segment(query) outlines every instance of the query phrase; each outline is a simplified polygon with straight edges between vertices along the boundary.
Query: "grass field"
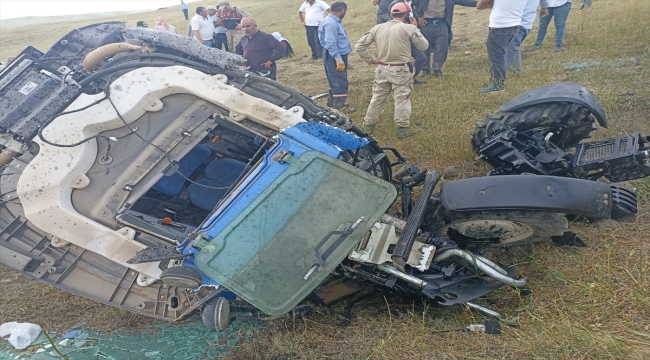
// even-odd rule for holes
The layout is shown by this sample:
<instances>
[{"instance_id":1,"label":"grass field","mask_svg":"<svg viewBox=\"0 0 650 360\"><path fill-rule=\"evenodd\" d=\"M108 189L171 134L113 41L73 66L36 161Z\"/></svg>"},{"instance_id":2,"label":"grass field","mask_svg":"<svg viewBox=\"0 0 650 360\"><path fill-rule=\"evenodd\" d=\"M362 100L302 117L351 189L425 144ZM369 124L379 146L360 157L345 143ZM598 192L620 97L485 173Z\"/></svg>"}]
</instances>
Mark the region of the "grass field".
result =
<instances>
[{"instance_id":1,"label":"grass field","mask_svg":"<svg viewBox=\"0 0 650 360\"><path fill-rule=\"evenodd\" d=\"M575 223L571 228L589 244L588 248L566 248L544 244L524 249L527 255L503 253L501 261L518 264L519 271L530 279L532 295L522 297L510 290L500 290L480 302L510 315L519 328L506 327L500 336L457 332L439 332L462 328L471 323L483 322L479 315L461 307L431 308L419 302L413 303L388 295L376 297L357 305L351 326L343 328L336 325L345 304L334 305L323 313L295 323L276 323L256 340L233 349L232 359L416 359L649 359L650 353L650 179L632 182L640 191L643 204L636 219L601 227ZM609 115L610 127L596 132L598 138L638 131L650 135L650 22L650 0L595 0L593 10L581 12L577 0L569 18L564 52L556 53L553 48L554 31L550 25L544 48L523 53L524 71L520 76L509 76L504 93L479 95L478 90L488 82L488 64L485 49L489 11L457 7L454 22L454 40L443 78L426 78L427 84L417 86L413 98L412 123L422 131L414 138L397 140L392 122L392 102L387 103L376 137L384 144L396 146L414 162L422 167L441 169L449 165L466 164L462 177L483 175L488 167L475 161L468 135L476 122L511 98L527 90L554 82L571 81L585 85L599 97ZM111 308L30 281L0 268L0 281L4 289L0 294L0 322L12 320L36 322L51 330L67 330L74 323L88 320L89 326L104 329L152 323L150 319ZM311 96L328 90L321 62L309 60L309 48L296 14L301 1L275 0L257 1L232 1L255 17L262 31L277 31L290 40L297 55L278 64L278 80ZM28 37L29 29L0 30L0 58L14 56L27 44L44 50L70 30L94 22L90 20L50 24L34 38ZM360 125L371 95L373 69L351 54L350 103L359 110L350 116ZM374 25L374 9L368 0L350 0L348 13L343 23L353 44ZM183 32L187 24L178 8L123 17L132 27L138 19L151 23L160 15ZM535 35L534 29L523 47L529 49ZM204 0L191 6L212 4Z\"/></svg>"}]
</instances>

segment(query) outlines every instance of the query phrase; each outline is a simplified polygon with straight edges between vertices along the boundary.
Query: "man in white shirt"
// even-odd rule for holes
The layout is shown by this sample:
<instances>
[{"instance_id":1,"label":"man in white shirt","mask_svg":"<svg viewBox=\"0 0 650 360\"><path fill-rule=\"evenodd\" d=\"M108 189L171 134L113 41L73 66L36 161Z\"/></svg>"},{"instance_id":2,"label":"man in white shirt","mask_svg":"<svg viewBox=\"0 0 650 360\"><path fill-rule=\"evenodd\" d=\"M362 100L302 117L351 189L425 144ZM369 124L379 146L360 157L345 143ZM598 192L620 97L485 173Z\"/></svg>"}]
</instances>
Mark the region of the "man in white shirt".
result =
<instances>
[{"instance_id":1,"label":"man in white shirt","mask_svg":"<svg viewBox=\"0 0 650 360\"><path fill-rule=\"evenodd\" d=\"M330 8L328 4L320 0L307 0L300 6L298 14L299 18L302 25L305 26L308 43L312 52L312 60L319 60L322 56L322 47L318 38L318 28L326 13Z\"/></svg>"},{"instance_id":2,"label":"man in white shirt","mask_svg":"<svg viewBox=\"0 0 650 360\"><path fill-rule=\"evenodd\" d=\"M191 29L195 39L208 47L212 47L212 41L214 34L214 24L208 17L208 13L205 7L200 6L196 8L196 15L191 19L190 24Z\"/></svg>"},{"instance_id":3,"label":"man in white shirt","mask_svg":"<svg viewBox=\"0 0 650 360\"><path fill-rule=\"evenodd\" d=\"M526 1L522 0L478 0L477 9L492 9L489 21L489 34L486 42L488 57L490 64L491 82L489 86L479 91L482 93L489 93L505 90L506 68L506 50L510 42L518 31L520 26L524 8Z\"/></svg>"},{"instance_id":4,"label":"man in white shirt","mask_svg":"<svg viewBox=\"0 0 650 360\"><path fill-rule=\"evenodd\" d=\"M520 52L521 45L531 30L533 26L534 21L537 16L537 8L540 7L540 14L543 16L548 15L547 4L547 0L528 0L525 5L522 17L521 24L517 33L508 46L506 54L506 66L508 70L518 73L521 71L521 50Z\"/></svg>"}]
</instances>

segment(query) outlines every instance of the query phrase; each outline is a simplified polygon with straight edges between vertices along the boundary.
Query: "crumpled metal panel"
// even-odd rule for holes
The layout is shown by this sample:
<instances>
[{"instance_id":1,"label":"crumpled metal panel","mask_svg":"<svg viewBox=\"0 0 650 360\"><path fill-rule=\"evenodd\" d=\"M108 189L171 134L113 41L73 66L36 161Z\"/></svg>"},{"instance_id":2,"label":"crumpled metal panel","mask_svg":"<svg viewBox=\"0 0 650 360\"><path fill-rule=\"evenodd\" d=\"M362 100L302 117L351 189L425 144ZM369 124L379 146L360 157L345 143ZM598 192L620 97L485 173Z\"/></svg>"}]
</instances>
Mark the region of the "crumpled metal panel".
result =
<instances>
[{"instance_id":1,"label":"crumpled metal panel","mask_svg":"<svg viewBox=\"0 0 650 360\"><path fill-rule=\"evenodd\" d=\"M191 37L165 33L157 30L141 28L124 28L122 32L125 39L139 40L155 46L161 46L182 52L213 65L223 68L239 68L243 69L243 64L245 60L242 56L227 52L214 48L208 47L200 43Z\"/></svg>"}]
</instances>

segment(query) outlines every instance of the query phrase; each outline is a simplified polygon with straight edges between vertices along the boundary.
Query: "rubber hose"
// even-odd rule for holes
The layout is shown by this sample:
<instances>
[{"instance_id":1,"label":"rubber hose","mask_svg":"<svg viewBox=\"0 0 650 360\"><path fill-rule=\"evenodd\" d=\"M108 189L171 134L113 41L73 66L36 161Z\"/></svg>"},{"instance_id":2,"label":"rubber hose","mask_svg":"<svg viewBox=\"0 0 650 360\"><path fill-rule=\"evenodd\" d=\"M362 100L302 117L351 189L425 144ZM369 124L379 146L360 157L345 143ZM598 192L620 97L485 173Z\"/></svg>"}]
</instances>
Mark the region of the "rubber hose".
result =
<instances>
[{"instance_id":1,"label":"rubber hose","mask_svg":"<svg viewBox=\"0 0 650 360\"><path fill-rule=\"evenodd\" d=\"M89 73L94 73L97 69L97 65L106 58L113 56L119 53L137 50L151 52L153 52L157 49L154 47L140 46L124 42L122 43L114 43L105 45L95 49L86 55L82 62L82 65L85 71Z\"/></svg>"}]
</instances>

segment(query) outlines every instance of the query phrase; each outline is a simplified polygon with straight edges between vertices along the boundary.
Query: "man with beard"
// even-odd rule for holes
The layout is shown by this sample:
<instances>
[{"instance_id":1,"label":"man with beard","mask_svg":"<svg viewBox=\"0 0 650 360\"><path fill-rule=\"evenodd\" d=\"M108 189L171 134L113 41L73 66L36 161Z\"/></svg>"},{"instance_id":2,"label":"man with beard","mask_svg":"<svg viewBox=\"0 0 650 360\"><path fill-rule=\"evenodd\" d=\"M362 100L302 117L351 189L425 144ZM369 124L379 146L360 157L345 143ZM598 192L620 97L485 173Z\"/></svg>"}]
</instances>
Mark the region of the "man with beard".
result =
<instances>
[{"instance_id":1,"label":"man with beard","mask_svg":"<svg viewBox=\"0 0 650 360\"><path fill-rule=\"evenodd\" d=\"M235 49L235 53L243 56L246 60L246 65L250 71L271 79L276 80L276 66L275 61L281 58L285 55L286 49L282 44L271 35L259 30L255 21L252 17L245 17L241 22L241 27L245 34Z\"/></svg>"}]
</instances>

